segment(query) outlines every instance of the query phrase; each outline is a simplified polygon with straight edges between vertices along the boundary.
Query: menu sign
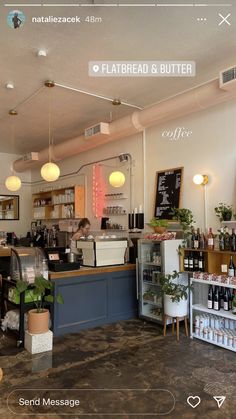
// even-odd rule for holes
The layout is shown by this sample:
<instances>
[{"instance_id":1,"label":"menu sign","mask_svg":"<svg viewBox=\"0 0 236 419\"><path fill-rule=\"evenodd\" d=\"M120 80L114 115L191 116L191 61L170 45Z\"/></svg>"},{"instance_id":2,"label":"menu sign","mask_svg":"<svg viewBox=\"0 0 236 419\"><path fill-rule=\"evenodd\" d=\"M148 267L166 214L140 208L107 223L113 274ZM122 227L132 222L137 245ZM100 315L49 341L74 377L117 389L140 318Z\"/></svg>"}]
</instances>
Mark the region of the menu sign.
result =
<instances>
[{"instance_id":1,"label":"menu sign","mask_svg":"<svg viewBox=\"0 0 236 419\"><path fill-rule=\"evenodd\" d=\"M179 208L180 202L181 187L182 181L183 171L183 167L179 167L181 168L176 168L163 171L157 172L156 194L155 205L155 212L154 217L161 219L172 219L171 213L173 208Z\"/></svg>"}]
</instances>

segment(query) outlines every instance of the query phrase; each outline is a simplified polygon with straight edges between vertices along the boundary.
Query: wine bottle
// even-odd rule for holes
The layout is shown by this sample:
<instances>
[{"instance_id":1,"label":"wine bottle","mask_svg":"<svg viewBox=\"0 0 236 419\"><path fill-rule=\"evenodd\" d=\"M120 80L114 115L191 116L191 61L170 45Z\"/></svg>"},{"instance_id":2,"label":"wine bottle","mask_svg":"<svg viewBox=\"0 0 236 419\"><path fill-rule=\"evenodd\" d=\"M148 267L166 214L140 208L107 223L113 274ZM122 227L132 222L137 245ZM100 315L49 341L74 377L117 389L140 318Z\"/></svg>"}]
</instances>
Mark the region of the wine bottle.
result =
<instances>
[{"instance_id":1,"label":"wine bottle","mask_svg":"<svg viewBox=\"0 0 236 419\"><path fill-rule=\"evenodd\" d=\"M232 310L232 298L231 291L228 287L227 289L229 302L229 310Z\"/></svg>"},{"instance_id":2,"label":"wine bottle","mask_svg":"<svg viewBox=\"0 0 236 419\"><path fill-rule=\"evenodd\" d=\"M220 287L219 292L220 304L220 308L224 308L224 299L225 291L223 287Z\"/></svg>"},{"instance_id":3,"label":"wine bottle","mask_svg":"<svg viewBox=\"0 0 236 419\"><path fill-rule=\"evenodd\" d=\"M204 233L202 233L204 232L200 233L199 244L200 249L205 249L206 245Z\"/></svg>"},{"instance_id":4,"label":"wine bottle","mask_svg":"<svg viewBox=\"0 0 236 419\"><path fill-rule=\"evenodd\" d=\"M208 295L208 309L213 309L213 297L214 295L213 290L213 286L211 285L209 286Z\"/></svg>"},{"instance_id":5,"label":"wine bottle","mask_svg":"<svg viewBox=\"0 0 236 419\"><path fill-rule=\"evenodd\" d=\"M199 269L199 263L198 252L194 252L194 254L193 267L194 271L198 271Z\"/></svg>"},{"instance_id":6,"label":"wine bottle","mask_svg":"<svg viewBox=\"0 0 236 419\"><path fill-rule=\"evenodd\" d=\"M198 249L199 247L199 236L197 231L195 231L194 234L193 243L193 247L194 249Z\"/></svg>"},{"instance_id":7,"label":"wine bottle","mask_svg":"<svg viewBox=\"0 0 236 419\"><path fill-rule=\"evenodd\" d=\"M188 254L189 253L185 252L184 257L184 270L187 271L189 270L189 261Z\"/></svg>"},{"instance_id":8,"label":"wine bottle","mask_svg":"<svg viewBox=\"0 0 236 419\"><path fill-rule=\"evenodd\" d=\"M218 286L215 286L214 295L213 302L214 300L214 307L213 305L214 310L215 310L219 311L220 309L220 303L219 288Z\"/></svg>"},{"instance_id":9,"label":"wine bottle","mask_svg":"<svg viewBox=\"0 0 236 419\"><path fill-rule=\"evenodd\" d=\"M236 237L235 230L233 227L231 237L230 236L231 241L231 251L235 252L236 250Z\"/></svg>"},{"instance_id":10,"label":"wine bottle","mask_svg":"<svg viewBox=\"0 0 236 419\"><path fill-rule=\"evenodd\" d=\"M234 288L233 292L232 301L232 312L235 316L236 314L236 291Z\"/></svg>"},{"instance_id":11,"label":"wine bottle","mask_svg":"<svg viewBox=\"0 0 236 419\"><path fill-rule=\"evenodd\" d=\"M225 288L224 293L224 302L223 307L225 311L229 311L229 296L227 288Z\"/></svg>"},{"instance_id":12,"label":"wine bottle","mask_svg":"<svg viewBox=\"0 0 236 419\"><path fill-rule=\"evenodd\" d=\"M193 271L194 266L193 255L191 251L189 254L188 263L189 267L189 271Z\"/></svg>"},{"instance_id":13,"label":"wine bottle","mask_svg":"<svg viewBox=\"0 0 236 419\"><path fill-rule=\"evenodd\" d=\"M233 261L233 257L234 256L230 255L230 262L228 268L228 275L229 277L233 277L235 273L235 267Z\"/></svg>"},{"instance_id":14,"label":"wine bottle","mask_svg":"<svg viewBox=\"0 0 236 419\"><path fill-rule=\"evenodd\" d=\"M207 237L207 248L210 250L214 250L214 236L212 232L212 228L209 228L209 231Z\"/></svg>"},{"instance_id":15,"label":"wine bottle","mask_svg":"<svg viewBox=\"0 0 236 419\"><path fill-rule=\"evenodd\" d=\"M194 227L193 229L192 227L191 240L191 246L192 250L194 247L195 233Z\"/></svg>"},{"instance_id":16,"label":"wine bottle","mask_svg":"<svg viewBox=\"0 0 236 419\"><path fill-rule=\"evenodd\" d=\"M220 251L224 251L225 249L225 244L224 235L224 231L223 226L220 230L219 239L219 249Z\"/></svg>"},{"instance_id":17,"label":"wine bottle","mask_svg":"<svg viewBox=\"0 0 236 419\"><path fill-rule=\"evenodd\" d=\"M224 250L229 251L230 251L231 247L231 239L228 229L228 227L225 228L224 241Z\"/></svg>"},{"instance_id":18,"label":"wine bottle","mask_svg":"<svg viewBox=\"0 0 236 419\"><path fill-rule=\"evenodd\" d=\"M199 269L201 272L204 272L204 263L203 252L200 252L198 263Z\"/></svg>"}]
</instances>

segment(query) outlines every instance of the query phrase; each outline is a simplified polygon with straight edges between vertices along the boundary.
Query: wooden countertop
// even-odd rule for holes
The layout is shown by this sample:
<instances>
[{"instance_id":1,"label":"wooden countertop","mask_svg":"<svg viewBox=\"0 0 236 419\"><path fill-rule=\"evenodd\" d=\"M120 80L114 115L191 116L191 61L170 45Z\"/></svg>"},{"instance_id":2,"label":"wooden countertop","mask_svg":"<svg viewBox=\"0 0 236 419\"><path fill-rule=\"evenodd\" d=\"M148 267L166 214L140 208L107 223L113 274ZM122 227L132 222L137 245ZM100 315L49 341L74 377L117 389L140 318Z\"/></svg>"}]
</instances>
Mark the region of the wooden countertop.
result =
<instances>
[{"instance_id":1,"label":"wooden countertop","mask_svg":"<svg viewBox=\"0 0 236 419\"><path fill-rule=\"evenodd\" d=\"M50 272L50 279L59 279L68 277L85 276L103 273L115 272L131 270L135 270L137 265L128 263L128 264L116 266L98 267L83 267L83 266L78 270L71 271L57 272Z\"/></svg>"},{"instance_id":2,"label":"wooden countertop","mask_svg":"<svg viewBox=\"0 0 236 419\"><path fill-rule=\"evenodd\" d=\"M12 256L11 255L11 248L12 246L5 247L1 246L0 247L0 257Z\"/></svg>"}]
</instances>

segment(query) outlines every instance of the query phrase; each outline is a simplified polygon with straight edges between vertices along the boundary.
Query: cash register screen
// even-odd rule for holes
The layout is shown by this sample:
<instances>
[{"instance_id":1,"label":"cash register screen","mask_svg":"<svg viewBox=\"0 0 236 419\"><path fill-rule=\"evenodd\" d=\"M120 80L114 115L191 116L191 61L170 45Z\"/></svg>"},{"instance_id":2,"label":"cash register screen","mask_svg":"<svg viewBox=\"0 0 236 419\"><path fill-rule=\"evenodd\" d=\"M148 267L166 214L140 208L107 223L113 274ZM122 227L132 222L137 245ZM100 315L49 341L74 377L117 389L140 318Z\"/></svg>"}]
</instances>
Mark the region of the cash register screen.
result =
<instances>
[{"instance_id":1,"label":"cash register screen","mask_svg":"<svg viewBox=\"0 0 236 419\"><path fill-rule=\"evenodd\" d=\"M49 253L48 255L49 261L58 261L60 260L59 255L59 253Z\"/></svg>"}]
</instances>

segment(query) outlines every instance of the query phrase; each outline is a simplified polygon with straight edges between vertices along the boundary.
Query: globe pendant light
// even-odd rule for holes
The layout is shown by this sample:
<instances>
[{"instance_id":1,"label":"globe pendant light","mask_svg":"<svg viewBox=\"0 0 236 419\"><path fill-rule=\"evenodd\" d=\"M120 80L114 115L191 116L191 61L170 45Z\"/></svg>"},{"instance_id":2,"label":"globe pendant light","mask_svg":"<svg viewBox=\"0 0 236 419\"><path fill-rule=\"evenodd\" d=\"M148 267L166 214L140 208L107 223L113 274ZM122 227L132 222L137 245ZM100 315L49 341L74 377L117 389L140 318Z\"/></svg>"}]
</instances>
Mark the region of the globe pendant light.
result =
<instances>
[{"instance_id":1,"label":"globe pendant light","mask_svg":"<svg viewBox=\"0 0 236 419\"><path fill-rule=\"evenodd\" d=\"M50 162L46 163L41 167L41 175L44 180L50 182L56 181L59 178L60 174L60 170L58 166L54 163Z\"/></svg>"},{"instance_id":2,"label":"globe pendant light","mask_svg":"<svg viewBox=\"0 0 236 419\"><path fill-rule=\"evenodd\" d=\"M118 171L114 171L116 172L112 172L109 177L109 181L110 185L116 188L118 188L123 186L125 182L125 176L122 172Z\"/></svg>"},{"instance_id":3,"label":"globe pendant light","mask_svg":"<svg viewBox=\"0 0 236 419\"><path fill-rule=\"evenodd\" d=\"M5 181L5 185L8 190L13 192L18 191L21 187L21 179L17 176L13 174L12 175L7 177ZM14 148L15 140L15 128L13 123L12 127L13 131L12 132L12 140L13 146ZM9 113L9 115L14 116L18 115L18 112L15 110L10 110ZM13 173L13 168L12 171Z\"/></svg>"},{"instance_id":4,"label":"globe pendant light","mask_svg":"<svg viewBox=\"0 0 236 419\"><path fill-rule=\"evenodd\" d=\"M5 185L8 190L14 192L20 189L21 187L21 179L17 176L14 175L7 177L5 181Z\"/></svg>"},{"instance_id":5,"label":"globe pendant light","mask_svg":"<svg viewBox=\"0 0 236 419\"><path fill-rule=\"evenodd\" d=\"M60 170L58 166L55 163L51 162L51 95L49 95L49 162L45 163L41 168L41 175L44 180L48 182L52 182L57 180L59 178L60 174ZM55 86L55 83L52 81L45 81L45 86L50 88Z\"/></svg>"}]
</instances>

